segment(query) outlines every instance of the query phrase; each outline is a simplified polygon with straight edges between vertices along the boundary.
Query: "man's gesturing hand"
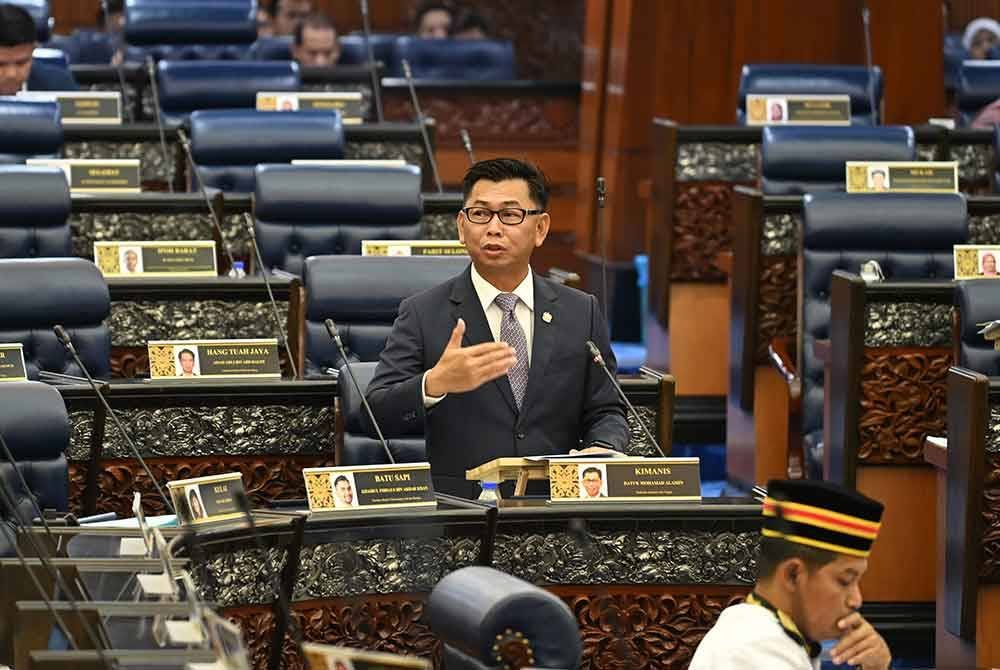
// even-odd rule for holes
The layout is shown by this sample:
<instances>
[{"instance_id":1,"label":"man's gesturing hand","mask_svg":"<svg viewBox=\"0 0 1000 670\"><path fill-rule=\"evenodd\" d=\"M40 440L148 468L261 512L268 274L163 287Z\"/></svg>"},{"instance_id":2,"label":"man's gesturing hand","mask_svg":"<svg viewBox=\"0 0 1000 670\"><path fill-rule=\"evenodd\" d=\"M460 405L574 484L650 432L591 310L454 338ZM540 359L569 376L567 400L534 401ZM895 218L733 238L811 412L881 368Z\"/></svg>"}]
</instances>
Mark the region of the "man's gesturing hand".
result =
<instances>
[{"instance_id":1,"label":"man's gesturing hand","mask_svg":"<svg viewBox=\"0 0 1000 670\"><path fill-rule=\"evenodd\" d=\"M425 380L425 390L428 396L440 396L450 393L459 393L473 390L485 383L503 376L516 362L515 352L511 346L503 342L484 343L468 347L461 347L462 340L465 330L464 320L459 319L454 328L448 343L439 361L427 374Z\"/></svg>"},{"instance_id":2,"label":"man's gesturing hand","mask_svg":"<svg viewBox=\"0 0 1000 670\"><path fill-rule=\"evenodd\" d=\"M835 664L847 663L852 666L859 666L865 670L888 670L891 660L891 655L887 645L882 637L859 613L854 613L838 621L838 627L842 632L839 643L830 651Z\"/></svg>"}]
</instances>

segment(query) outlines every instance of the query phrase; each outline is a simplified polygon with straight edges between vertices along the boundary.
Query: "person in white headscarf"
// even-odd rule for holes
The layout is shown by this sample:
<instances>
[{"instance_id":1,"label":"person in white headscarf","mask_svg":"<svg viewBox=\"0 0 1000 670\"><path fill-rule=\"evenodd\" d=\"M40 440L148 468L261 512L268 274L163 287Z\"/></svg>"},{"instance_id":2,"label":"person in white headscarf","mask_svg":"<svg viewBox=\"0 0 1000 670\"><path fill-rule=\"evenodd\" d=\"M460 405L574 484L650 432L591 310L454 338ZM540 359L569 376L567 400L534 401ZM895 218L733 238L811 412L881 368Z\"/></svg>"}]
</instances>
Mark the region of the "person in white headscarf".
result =
<instances>
[{"instance_id":1,"label":"person in white headscarf","mask_svg":"<svg viewBox=\"0 0 1000 670\"><path fill-rule=\"evenodd\" d=\"M963 34L962 43L964 47L969 54L969 58L975 60L983 60L988 58L990 51L1000 38L1000 23L991 18L979 17L967 25Z\"/></svg>"}]
</instances>

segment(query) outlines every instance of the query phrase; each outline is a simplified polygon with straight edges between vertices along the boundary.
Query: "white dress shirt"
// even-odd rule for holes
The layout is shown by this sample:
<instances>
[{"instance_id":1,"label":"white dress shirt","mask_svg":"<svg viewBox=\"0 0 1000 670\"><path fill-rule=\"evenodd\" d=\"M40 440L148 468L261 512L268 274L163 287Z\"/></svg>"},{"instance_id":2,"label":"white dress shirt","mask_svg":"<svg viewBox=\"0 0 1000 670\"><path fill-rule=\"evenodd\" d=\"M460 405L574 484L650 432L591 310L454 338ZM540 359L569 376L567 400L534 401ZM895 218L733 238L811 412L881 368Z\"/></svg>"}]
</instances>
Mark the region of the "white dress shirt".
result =
<instances>
[{"instance_id":1,"label":"white dress shirt","mask_svg":"<svg viewBox=\"0 0 1000 670\"><path fill-rule=\"evenodd\" d=\"M773 613L758 605L743 603L725 609L713 627L700 642L688 670L819 670L820 659L811 659L803 647L795 642L781 627Z\"/></svg>"},{"instance_id":2,"label":"white dress shirt","mask_svg":"<svg viewBox=\"0 0 1000 670\"><path fill-rule=\"evenodd\" d=\"M499 342L503 315L503 311L494 301L497 295L505 293L495 287L479 274L473 264L471 268L471 281L482 306L494 341ZM514 309L514 315L524 332L528 351L528 364L530 369L532 350L534 318L533 320L534 298L533 272L529 269L527 275L512 292L520 298ZM444 398L444 395L436 397L430 396L426 393L426 371L422 381L424 408L431 407Z\"/></svg>"}]
</instances>

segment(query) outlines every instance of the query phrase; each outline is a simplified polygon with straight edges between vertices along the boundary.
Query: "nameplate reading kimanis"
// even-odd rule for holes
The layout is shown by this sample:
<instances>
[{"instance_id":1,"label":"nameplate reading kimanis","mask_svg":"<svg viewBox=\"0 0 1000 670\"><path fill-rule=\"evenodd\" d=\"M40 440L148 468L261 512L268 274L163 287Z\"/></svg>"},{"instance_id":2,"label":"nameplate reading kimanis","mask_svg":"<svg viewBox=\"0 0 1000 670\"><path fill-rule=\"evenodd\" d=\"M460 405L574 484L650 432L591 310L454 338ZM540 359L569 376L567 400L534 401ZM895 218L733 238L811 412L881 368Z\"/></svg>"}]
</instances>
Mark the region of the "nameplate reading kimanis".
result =
<instances>
[{"instance_id":1,"label":"nameplate reading kimanis","mask_svg":"<svg viewBox=\"0 0 1000 670\"><path fill-rule=\"evenodd\" d=\"M549 462L550 502L557 503L574 502L638 502L661 501L688 502L701 500L699 458L601 459L586 458L577 460L568 459Z\"/></svg>"}]
</instances>

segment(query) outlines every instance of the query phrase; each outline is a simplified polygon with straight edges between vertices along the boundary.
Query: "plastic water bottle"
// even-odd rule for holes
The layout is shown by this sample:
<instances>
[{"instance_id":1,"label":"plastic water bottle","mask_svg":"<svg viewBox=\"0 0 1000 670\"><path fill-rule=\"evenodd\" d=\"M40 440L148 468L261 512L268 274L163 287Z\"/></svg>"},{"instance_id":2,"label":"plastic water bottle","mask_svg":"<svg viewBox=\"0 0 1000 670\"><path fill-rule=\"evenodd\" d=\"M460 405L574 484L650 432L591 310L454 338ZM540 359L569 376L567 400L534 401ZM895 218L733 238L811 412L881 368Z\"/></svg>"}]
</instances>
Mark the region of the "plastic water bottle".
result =
<instances>
[{"instance_id":1,"label":"plastic water bottle","mask_svg":"<svg viewBox=\"0 0 1000 670\"><path fill-rule=\"evenodd\" d=\"M231 278L246 278L245 265L243 261L234 261L232 267L227 275Z\"/></svg>"},{"instance_id":2,"label":"plastic water bottle","mask_svg":"<svg viewBox=\"0 0 1000 670\"><path fill-rule=\"evenodd\" d=\"M481 492L478 498L479 501L491 504L496 504L499 499L498 488L498 483L494 482L489 482L483 481L481 484Z\"/></svg>"}]
</instances>

